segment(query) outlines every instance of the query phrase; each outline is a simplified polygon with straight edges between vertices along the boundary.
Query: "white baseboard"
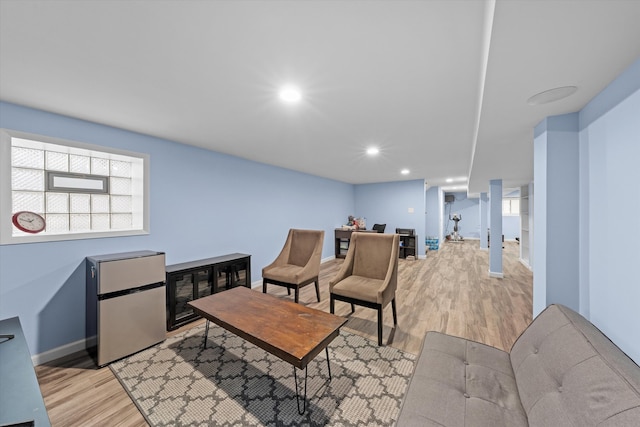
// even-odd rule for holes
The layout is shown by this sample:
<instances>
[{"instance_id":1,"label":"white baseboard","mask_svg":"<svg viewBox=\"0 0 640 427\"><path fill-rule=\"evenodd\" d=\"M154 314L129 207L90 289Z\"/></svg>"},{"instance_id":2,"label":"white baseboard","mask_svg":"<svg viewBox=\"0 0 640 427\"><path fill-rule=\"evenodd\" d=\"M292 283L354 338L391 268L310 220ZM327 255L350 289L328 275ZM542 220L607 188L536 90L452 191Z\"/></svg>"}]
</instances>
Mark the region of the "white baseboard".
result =
<instances>
[{"instance_id":1,"label":"white baseboard","mask_svg":"<svg viewBox=\"0 0 640 427\"><path fill-rule=\"evenodd\" d=\"M489 277L496 278L500 278L500 279L504 278L504 274L500 272L501 273L489 271Z\"/></svg>"},{"instance_id":2,"label":"white baseboard","mask_svg":"<svg viewBox=\"0 0 640 427\"><path fill-rule=\"evenodd\" d=\"M525 267L531 271L532 271L532 267L530 266L528 262L527 262L521 258L519 258L519 260Z\"/></svg>"},{"instance_id":3,"label":"white baseboard","mask_svg":"<svg viewBox=\"0 0 640 427\"><path fill-rule=\"evenodd\" d=\"M94 336L87 339L83 339L34 355L31 357L33 365L36 366L64 357L77 352L85 350L89 347L96 346L98 337ZM262 279L251 283L251 288L262 288ZM321 260L321 264L335 259L335 256L331 256Z\"/></svg>"},{"instance_id":4,"label":"white baseboard","mask_svg":"<svg viewBox=\"0 0 640 427\"><path fill-rule=\"evenodd\" d=\"M96 344L96 337L94 336L87 339L82 339L35 355L31 357L34 366L40 365L69 355L86 349L86 348Z\"/></svg>"}]
</instances>

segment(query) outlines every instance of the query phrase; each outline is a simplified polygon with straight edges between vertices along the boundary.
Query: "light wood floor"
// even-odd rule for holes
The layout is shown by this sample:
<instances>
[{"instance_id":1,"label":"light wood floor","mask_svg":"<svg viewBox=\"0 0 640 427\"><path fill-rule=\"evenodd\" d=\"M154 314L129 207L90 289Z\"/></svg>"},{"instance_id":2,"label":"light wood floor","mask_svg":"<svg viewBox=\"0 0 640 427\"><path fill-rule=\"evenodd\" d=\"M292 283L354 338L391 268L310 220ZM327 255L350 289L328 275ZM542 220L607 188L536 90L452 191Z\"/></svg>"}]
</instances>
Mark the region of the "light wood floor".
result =
<instances>
[{"instance_id":1,"label":"light wood floor","mask_svg":"<svg viewBox=\"0 0 640 427\"><path fill-rule=\"evenodd\" d=\"M459 243L445 243L439 251L431 251L424 260L400 260L397 299L398 326L394 331L390 305L384 310L383 338L389 345L414 354L419 352L425 332L433 330L471 339L507 350L531 321L532 305L532 273L518 261L518 244L505 241L503 261L504 280L488 278L488 252L479 250L478 240ZM36 371L49 416L53 426L85 426L92 425L147 426L146 422L108 367L97 369L86 353L82 352L56 361L37 366ZM350 315L350 304L336 302L336 314L350 317L345 326L347 330L377 341L377 316L375 310L359 307ZM316 302L313 284L301 290L300 303L329 312L328 282L335 274L343 260L333 260L322 265L320 279L321 303ZM269 285L268 293L287 298L285 288ZM197 322L170 333L177 333L194 326Z\"/></svg>"}]
</instances>

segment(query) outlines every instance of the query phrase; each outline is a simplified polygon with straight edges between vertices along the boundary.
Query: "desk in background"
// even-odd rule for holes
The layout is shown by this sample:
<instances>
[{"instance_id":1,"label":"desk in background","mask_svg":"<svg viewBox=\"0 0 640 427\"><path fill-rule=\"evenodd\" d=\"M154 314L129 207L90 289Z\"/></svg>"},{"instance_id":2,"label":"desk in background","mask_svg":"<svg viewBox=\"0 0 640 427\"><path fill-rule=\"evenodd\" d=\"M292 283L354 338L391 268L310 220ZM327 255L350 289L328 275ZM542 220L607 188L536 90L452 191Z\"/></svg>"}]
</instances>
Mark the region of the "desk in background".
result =
<instances>
[{"instance_id":1,"label":"desk in background","mask_svg":"<svg viewBox=\"0 0 640 427\"><path fill-rule=\"evenodd\" d=\"M350 230L339 228L335 228L335 258L345 258L348 250L349 246L350 239L353 232L362 232L377 233L377 230Z\"/></svg>"}]
</instances>

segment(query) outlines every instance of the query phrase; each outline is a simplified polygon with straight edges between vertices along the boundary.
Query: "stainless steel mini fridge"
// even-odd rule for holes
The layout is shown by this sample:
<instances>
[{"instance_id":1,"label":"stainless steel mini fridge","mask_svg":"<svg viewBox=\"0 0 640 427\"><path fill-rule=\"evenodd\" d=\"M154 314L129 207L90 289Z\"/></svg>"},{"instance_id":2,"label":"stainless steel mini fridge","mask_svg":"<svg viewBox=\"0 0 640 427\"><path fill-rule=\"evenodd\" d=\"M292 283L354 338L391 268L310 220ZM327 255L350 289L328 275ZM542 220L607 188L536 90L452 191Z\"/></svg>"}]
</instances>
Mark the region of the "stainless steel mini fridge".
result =
<instances>
[{"instance_id":1,"label":"stainless steel mini fridge","mask_svg":"<svg viewBox=\"0 0 640 427\"><path fill-rule=\"evenodd\" d=\"M86 328L89 351L95 358L98 366L103 366L111 362L130 355L164 340L166 331L165 253L150 251L138 251L87 257L87 323Z\"/></svg>"}]
</instances>

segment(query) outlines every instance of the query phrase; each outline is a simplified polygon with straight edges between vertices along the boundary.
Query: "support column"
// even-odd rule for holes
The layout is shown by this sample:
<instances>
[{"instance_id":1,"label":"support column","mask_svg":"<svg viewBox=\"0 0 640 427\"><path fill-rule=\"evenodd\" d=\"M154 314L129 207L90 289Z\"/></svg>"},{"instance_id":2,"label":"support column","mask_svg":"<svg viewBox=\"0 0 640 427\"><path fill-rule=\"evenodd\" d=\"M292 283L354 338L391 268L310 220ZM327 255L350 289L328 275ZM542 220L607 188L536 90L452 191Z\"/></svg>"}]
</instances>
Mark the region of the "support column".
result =
<instances>
[{"instance_id":1,"label":"support column","mask_svg":"<svg viewBox=\"0 0 640 427\"><path fill-rule=\"evenodd\" d=\"M480 193L480 250L488 250L488 241L487 237L488 227L487 213L488 209L488 196L486 192Z\"/></svg>"},{"instance_id":2,"label":"support column","mask_svg":"<svg viewBox=\"0 0 640 427\"><path fill-rule=\"evenodd\" d=\"M534 185L535 189L534 220L534 228L533 305L534 316L550 304L555 303L563 304L576 311L580 311L579 254L580 195L579 168L580 157L579 142L579 117L577 112L563 115L549 117L536 126L534 133Z\"/></svg>"},{"instance_id":3,"label":"support column","mask_svg":"<svg viewBox=\"0 0 640 427\"><path fill-rule=\"evenodd\" d=\"M502 179L490 180L490 240L489 263L489 276L496 278L503 278L502 253Z\"/></svg>"}]
</instances>

